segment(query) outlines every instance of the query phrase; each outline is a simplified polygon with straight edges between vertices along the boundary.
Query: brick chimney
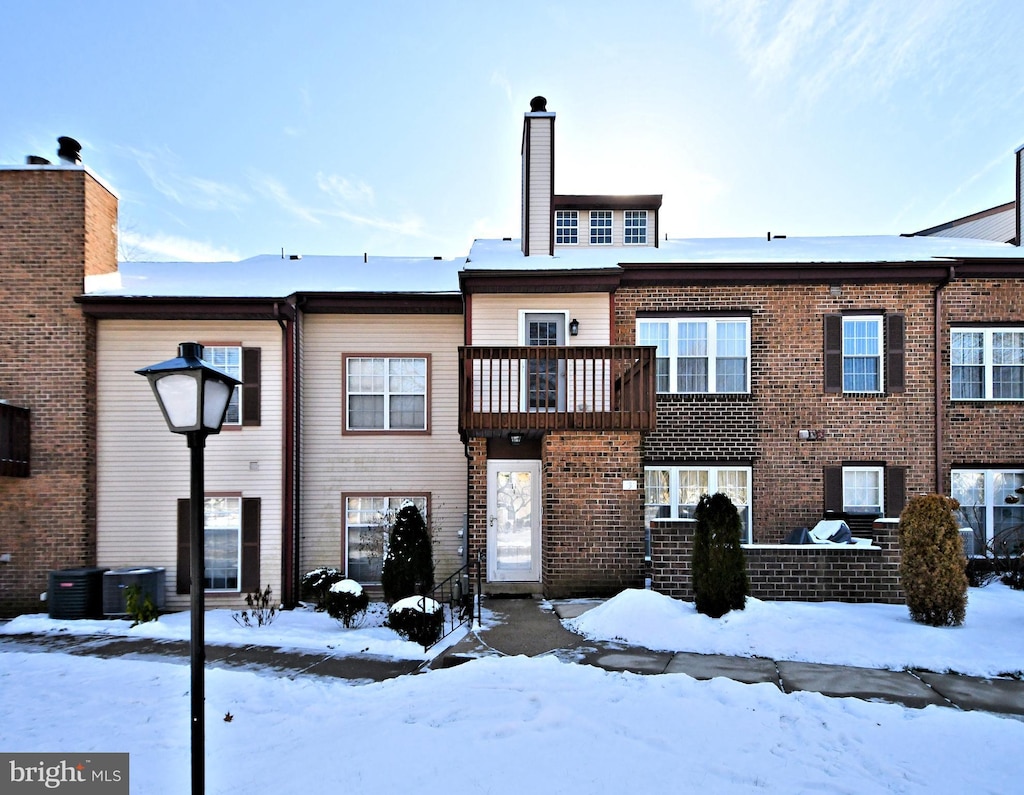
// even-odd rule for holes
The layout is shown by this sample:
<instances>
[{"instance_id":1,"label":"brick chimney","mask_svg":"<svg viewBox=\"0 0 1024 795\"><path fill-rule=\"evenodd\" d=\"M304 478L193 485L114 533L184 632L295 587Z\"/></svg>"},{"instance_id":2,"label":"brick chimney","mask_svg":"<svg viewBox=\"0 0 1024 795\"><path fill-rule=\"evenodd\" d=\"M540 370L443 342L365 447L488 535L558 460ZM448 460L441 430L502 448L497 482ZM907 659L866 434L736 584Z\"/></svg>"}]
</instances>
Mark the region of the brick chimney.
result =
<instances>
[{"instance_id":1,"label":"brick chimney","mask_svg":"<svg viewBox=\"0 0 1024 795\"><path fill-rule=\"evenodd\" d=\"M554 180L554 129L555 113L546 111L546 98L537 95L530 102L531 110L524 114L524 126L522 146L522 251L525 256L536 255L552 255L554 250L553 208Z\"/></svg>"},{"instance_id":2,"label":"brick chimney","mask_svg":"<svg viewBox=\"0 0 1024 795\"><path fill-rule=\"evenodd\" d=\"M85 275L116 271L117 197L85 168L74 162L79 152L71 146L59 166L37 157L24 166L0 166L0 353L0 398L30 411L31 437L29 458L31 477L0 477L0 526L4 539L1 551L11 558L0 566L0 616L40 611L39 594L47 590L48 571L94 565L96 521L96 358L97 332L95 320L85 316L75 298L83 292Z\"/></svg>"}]
</instances>

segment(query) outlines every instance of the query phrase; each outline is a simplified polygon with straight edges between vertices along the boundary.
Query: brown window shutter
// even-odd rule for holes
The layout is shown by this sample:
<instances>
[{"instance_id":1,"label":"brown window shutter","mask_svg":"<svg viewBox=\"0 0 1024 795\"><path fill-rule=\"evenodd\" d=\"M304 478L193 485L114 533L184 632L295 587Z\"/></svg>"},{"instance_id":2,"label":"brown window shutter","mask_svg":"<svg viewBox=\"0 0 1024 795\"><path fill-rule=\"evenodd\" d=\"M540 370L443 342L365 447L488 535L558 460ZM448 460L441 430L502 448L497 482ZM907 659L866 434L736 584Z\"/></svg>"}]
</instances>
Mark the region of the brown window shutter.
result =
<instances>
[{"instance_id":1,"label":"brown window shutter","mask_svg":"<svg viewBox=\"0 0 1024 795\"><path fill-rule=\"evenodd\" d=\"M241 398L242 406L242 426L259 426L261 422L261 391L260 387L261 369L261 348L242 348L242 377L243 381Z\"/></svg>"},{"instance_id":2,"label":"brown window shutter","mask_svg":"<svg viewBox=\"0 0 1024 795\"><path fill-rule=\"evenodd\" d=\"M843 388L842 325L842 316L837 314L824 315L824 392L829 393L841 393Z\"/></svg>"},{"instance_id":3,"label":"brown window shutter","mask_svg":"<svg viewBox=\"0 0 1024 795\"><path fill-rule=\"evenodd\" d=\"M823 471L824 510L839 513L843 513L843 492L842 467L825 467Z\"/></svg>"},{"instance_id":4,"label":"brown window shutter","mask_svg":"<svg viewBox=\"0 0 1024 795\"><path fill-rule=\"evenodd\" d=\"M886 375L887 391L891 393L898 393L905 391L905 356L904 349L905 327L905 318L903 314L896 313L886 315L885 339L886 351Z\"/></svg>"},{"instance_id":5,"label":"brown window shutter","mask_svg":"<svg viewBox=\"0 0 1024 795\"><path fill-rule=\"evenodd\" d=\"M177 504L177 557L176 594L190 594L190 499L178 499Z\"/></svg>"},{"instance_id":6,"label":"brown window shutter","mask_svg":"<svg viewBox=\"0 0 1024 795\"><path fill-rule=\"evenodd\" d=\"M889 518L898 518L905 506L906 496L906 467L886 467L884 472L885 480L885 516Z\"/></svg>"},{"instance_id":7,"label":"brown window shutter","mask_svg":"<svg viewBox=\"0 0 1024 795\"><path fill-rule=\"evenodd\" d=\"M242 498L241 545L241 590L246 593L260 590L260 569L259 565L260 547L260 498Z\"/></svg>"}]
</instances>

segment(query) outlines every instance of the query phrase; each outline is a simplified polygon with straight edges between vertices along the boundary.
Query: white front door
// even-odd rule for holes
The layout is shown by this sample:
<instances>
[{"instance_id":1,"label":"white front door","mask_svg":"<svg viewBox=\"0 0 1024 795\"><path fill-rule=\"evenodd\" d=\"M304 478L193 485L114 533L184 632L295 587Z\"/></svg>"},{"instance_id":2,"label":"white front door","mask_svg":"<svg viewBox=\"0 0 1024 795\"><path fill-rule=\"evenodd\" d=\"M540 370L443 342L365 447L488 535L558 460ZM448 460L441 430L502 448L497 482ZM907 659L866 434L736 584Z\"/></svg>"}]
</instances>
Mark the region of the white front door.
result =
<instances>
[{"instance_id":1,"label":"white front door","mask_svg":"<svg viewBox=\"0 0 1024 795\"><path fill-rule=\"evenodd\" d=\"M493 460L488 462L488 490L487 579L493 582L540 582L540 569L541 504L540 495L540 460Z\"/></svg>"}]
</instances>

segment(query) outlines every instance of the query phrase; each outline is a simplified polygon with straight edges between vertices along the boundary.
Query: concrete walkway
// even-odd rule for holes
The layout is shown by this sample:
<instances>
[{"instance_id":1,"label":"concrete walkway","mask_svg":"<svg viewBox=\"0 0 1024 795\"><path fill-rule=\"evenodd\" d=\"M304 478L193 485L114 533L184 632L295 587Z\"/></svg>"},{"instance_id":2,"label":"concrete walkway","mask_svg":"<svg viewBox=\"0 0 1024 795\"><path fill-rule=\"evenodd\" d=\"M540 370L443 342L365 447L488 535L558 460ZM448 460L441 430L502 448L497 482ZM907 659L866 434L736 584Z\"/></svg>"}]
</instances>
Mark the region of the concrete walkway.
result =
<instances>
[{"instance_id":1,"label":"concrete walkway","mask_svg":"<svg viewBox=\"0 0 1024 795\"><path fill-rule=\"evenodd\" d=\"M486 598L484 604L491 615L486 628L472 631L429 661L288 651L262 646L206 646L207 666L262 671L289 677L312 675L335 677L359 683L381 681L409 674L457 665L484 656L553 656L565 662L597 666L605 670L649 674L684 673L700 680L723 677L744 683L771 683L787 693L809 691L835 697L851 697L919 707L934 705L1024 717L1024 681L1006 678L983 678L916 671L892 671L754 658L650 650L615 643L590 641L564 628L560 620L575 617L598 602L569 601L549 603L533 598L511 599ZM187 665L189 658L189 642L103 636L25 634L0 636L0 651L58 652L123 659L170 659Z\"/></svg>"},{"instance_id":2,"label":"concrete walkway","mask_svg":"<svg viewBox=\"0 0 1024 795\"><path fill-rule=\"evenodd\" d=\"M896 671L707 654L658 651L612 643L591 642L565 629L560 620L575 617L593 605L577 601L545 603L532 599L488 599L484 604L493 614L495 623L485 631L472 633L433 662L431 666L458 664L474 657L496 654L554 655L562 660L592 665L611 671L626 671L639 674L683 673L701 680L723 677L744 683L772 683L784 692L811 691L834 697L851 697L899 704L917 708L932 705L1024 716L1024 681L1006 678L992 679L917 671Z\"/></svg>"}]
</instances>

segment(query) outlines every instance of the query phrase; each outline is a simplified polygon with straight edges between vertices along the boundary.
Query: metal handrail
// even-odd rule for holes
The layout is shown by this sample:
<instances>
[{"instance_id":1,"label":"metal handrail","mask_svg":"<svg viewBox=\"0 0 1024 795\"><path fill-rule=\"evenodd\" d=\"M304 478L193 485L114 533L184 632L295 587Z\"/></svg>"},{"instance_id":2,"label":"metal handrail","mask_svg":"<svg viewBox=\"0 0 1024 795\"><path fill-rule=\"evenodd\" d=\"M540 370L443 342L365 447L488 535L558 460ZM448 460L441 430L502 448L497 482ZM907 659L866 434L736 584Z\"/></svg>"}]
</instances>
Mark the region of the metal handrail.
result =
<instances>
[{"instance_id":1,"label":"metal handrail","mask_svg":"<svg viewBox=\"0 0 1024 795\"><path fill-rule=\"evenodd\" d=\"M479 623L482 615L479 598L481 574L479 560L466 564L433 588L428 597L441 605L444 612L445 619L442 629L442 633L433 644L424 646L424 651L428 650L462 626L475 620ZM470 574L475 567L475 584Z\"/></svg>"}]
</instances>

